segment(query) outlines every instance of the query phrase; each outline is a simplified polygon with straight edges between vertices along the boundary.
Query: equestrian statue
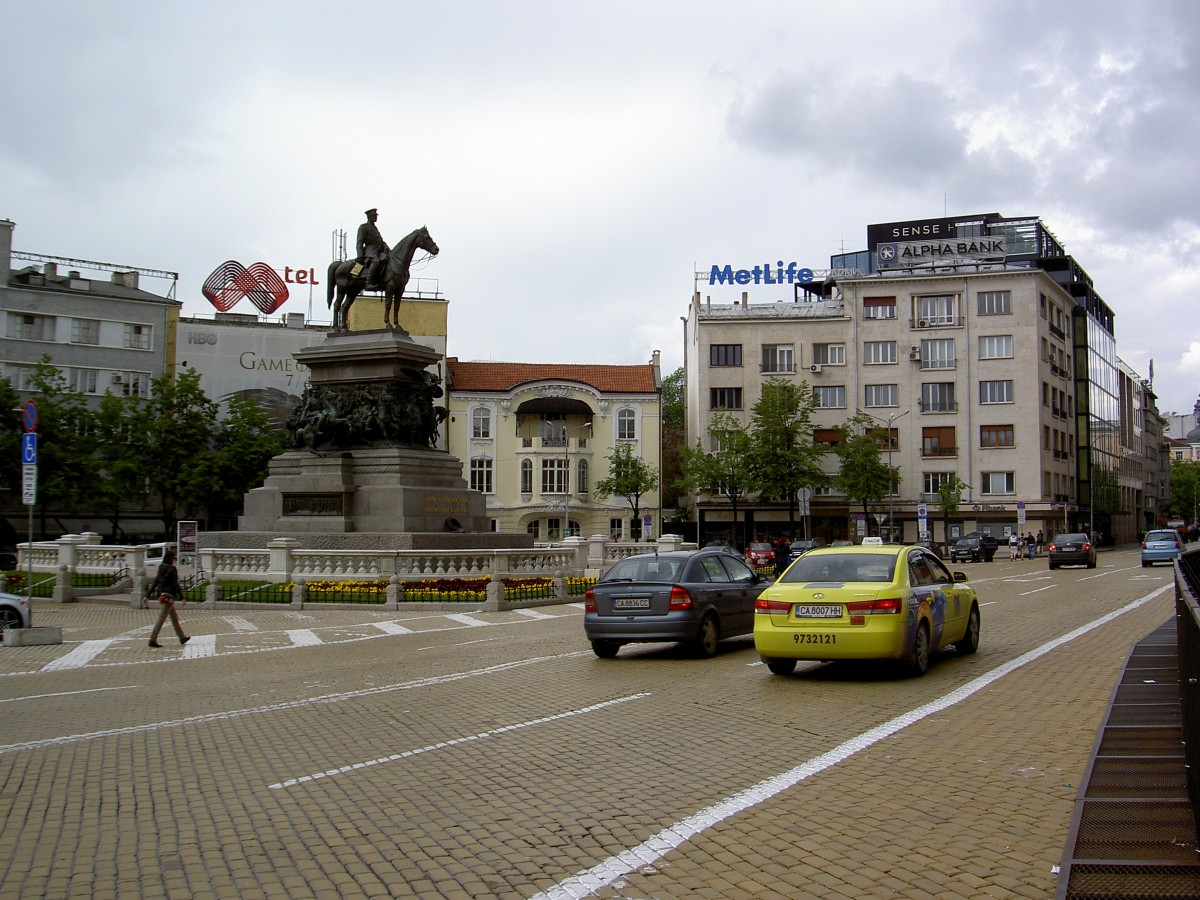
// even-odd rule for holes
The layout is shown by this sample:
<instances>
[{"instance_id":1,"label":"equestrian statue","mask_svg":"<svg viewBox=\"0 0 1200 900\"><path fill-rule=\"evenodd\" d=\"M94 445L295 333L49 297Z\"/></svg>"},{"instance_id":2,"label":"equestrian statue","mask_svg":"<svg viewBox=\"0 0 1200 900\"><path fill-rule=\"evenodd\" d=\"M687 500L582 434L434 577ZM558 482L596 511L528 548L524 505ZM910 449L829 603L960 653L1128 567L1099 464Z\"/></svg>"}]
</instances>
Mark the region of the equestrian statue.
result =
<instances>
[{"instance_id":1,"label":"equestrian statue","mask_svg":"<svg viewBox=\"0 0 1200 900\"><path fill-rule=\"evenodd\" d=\"M348 310L363 290L382 290L384 294L384 324L388 329L406 333L400 325L398 316L399 306L410 277L410 267L416 250L420 249L435 257L440 251L425 226L416 229L388 250L374 223L378 211L367 210L368 222L359 228L357 260L332 261L327 270L327 302L333 309L333 328L335 332L348 331Z\"/></svg>"}]
</instances>

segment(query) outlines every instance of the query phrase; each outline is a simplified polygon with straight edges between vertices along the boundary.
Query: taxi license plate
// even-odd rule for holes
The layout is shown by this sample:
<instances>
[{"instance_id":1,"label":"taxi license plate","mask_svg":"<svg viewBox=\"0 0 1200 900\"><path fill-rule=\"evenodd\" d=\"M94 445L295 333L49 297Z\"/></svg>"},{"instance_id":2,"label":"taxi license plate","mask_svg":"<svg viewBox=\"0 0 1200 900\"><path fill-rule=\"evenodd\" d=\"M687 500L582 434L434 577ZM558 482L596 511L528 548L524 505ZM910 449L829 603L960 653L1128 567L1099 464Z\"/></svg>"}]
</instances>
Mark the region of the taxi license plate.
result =
<instances>
[{"instance_id":1,"label":"taxi license plate","mask_svg":"<svg viewBox=\"0 0 1200 900\"><path fill-rule=\"evenodd\" d=\"M840 605L820 604L822 605L799 605L795 607L795 616L799 618L840 618L842 613L842 609Z\"/></svg>"},{"instance_id":2,"label":"taxi license plate","mask_svg":"<svg viewBox=\"0 0 1200 900\"><path fill-rule=\"evenodd\" d=\"M613 602L613 608L619 610L650 609L650 597L624 597L622 598L615 598Z\"/></svg>"}]
</instances>

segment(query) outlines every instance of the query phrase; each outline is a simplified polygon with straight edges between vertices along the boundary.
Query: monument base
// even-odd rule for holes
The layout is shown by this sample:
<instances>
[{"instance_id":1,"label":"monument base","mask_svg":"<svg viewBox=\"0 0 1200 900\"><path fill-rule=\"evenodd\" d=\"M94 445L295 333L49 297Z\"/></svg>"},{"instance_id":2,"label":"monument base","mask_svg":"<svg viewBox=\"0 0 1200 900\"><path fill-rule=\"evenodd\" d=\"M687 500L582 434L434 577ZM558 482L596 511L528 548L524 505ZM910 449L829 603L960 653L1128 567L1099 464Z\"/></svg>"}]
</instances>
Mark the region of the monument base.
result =
<instances>
[{"instance_id":1,"label":"monument base","mask_svg":"<svg viewBox=\"0 0 1200 900\"><path fill-rule=\"evenodd\" d=\"M382 447L326 452L288 451L272 459L264 485L245 494L244 515L239 516L239 532L273 532L278 535L366 532L489 532L485 496L468 488L462 476L462 462L442 450L395 447Z\"/></svg>"}]
</instances>

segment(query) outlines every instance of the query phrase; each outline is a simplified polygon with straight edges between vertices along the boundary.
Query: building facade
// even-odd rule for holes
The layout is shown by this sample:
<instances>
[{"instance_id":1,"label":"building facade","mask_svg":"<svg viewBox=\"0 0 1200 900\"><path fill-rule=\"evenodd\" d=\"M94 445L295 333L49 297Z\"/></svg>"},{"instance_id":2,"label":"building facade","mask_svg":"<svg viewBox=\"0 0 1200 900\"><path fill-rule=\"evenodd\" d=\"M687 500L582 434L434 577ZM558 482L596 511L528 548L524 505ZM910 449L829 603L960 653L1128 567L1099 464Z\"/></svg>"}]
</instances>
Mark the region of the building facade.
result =
<instances>
[{"instance_id":1,"label":"building facade","mask_svg":"<svg viewBox=\"0 0 1200 900\"><path fill-rule=\"evenodd\" d=\"M749 289L731 302L716 303L696 291L688 317L685 355L689 445L705 441L712 414L724 409L746 421L767 377L803 382L819 401L813 440L831 449L840 438L836 428L861 411L877 422L888 462L900 470L895 494L864 514L827 489L810 498L805 532L828 540L873 534L890 514L897 539L912 541L924 533L941 542L978 529L1004 540L1008 535L1090 528L1121 540L1133 540L1146 521L1144 429L1142 423L1154 396L1136 377L1120 377L1112 315L1085 273L1037 219L986 216L890 223L868 227L868 250L833 257L827 277L788 284L793 266L747 271L740 284L776 284L774 302L751 304ZM745 517L734 533L765 537L791 529L785 508L749 497L741 504ZM725 497L701 494L694 498L701 539L730 531L731 505ZM957 514L946 523L937 504L937 487L955 475L966 485ZM728 294L737 274L712 267L709 288ZM838 458L829 451L825 470L835 471ZM1137 426L1122 423L1137 410Z\"/></svg>"},{"instance_id":2,"label":"building facade","mask_svg":"<svg viewBox=\"0 0 1200 900\"><path fill-rule=\"evenodd\" d=\"M473 362L447 358L449 381L447 433L447 450L462 460L470 487L485 494L492 530L529 533L541 542L602 533L618 539L657 536L662 521L658 490L640 496L636 518L631 504L620 496L596 497L595 484L609 475L610 457L616 447L626 445L656 473L660 470L661 425L659 352L649 364L634 366Z\"/></svg>"}]
</instances>

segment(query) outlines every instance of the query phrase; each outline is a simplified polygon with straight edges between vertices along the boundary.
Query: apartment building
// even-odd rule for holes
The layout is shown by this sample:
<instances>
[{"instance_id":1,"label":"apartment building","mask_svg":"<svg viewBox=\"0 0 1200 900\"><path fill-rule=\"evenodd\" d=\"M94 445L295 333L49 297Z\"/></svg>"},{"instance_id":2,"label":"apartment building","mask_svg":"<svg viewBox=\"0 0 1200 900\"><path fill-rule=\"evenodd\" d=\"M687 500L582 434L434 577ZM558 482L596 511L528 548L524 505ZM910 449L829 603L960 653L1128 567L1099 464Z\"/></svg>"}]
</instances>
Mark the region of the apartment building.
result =
<instances>
[{"instance_id":1,"label":"apartment building","mask_svg":"<svg viewBox=\"0 0 1200 900\"><path fill-rule=\"evenodd\" d=\"M447 450L463 461L470 487L485 494L492 530L527 533L542 541L599 534L621 539L657 536L662 521L658 490L648 492L641 497L636 519L631 505L621 496L596 497L593 485L610 474L609 458L616 446L627 445L656 473L661 469L660 358L657 350L646 365L598 365L473 362L447 358L449 420L442 426L447 436Z\"/></svg>"},{"instance_id":2,"label":"apartment building","mask_svg":"<svg viewBox=\"0 0 1200 900\"><path fill-rule=\"evenodd\" d=\"M895 495L864 513L827 489L810 500L804 526L813 536L854 539L875 532L890 513L897 539L914 540L923 532L944 541L978 529L1004 539L1008 534L1088 528L1131 541L1144 521L1145 497L1134 489L1136 475L1128 454L1145 455L1141 427L1122 430L1122 404L1130 412L1136 378L1119 378L1112 312L1095 291L1091 280L1037 218L1008 219L994 213L960 218L886 223L868 227L868 250L835 256L825 272L782 264L735 271L717 266L701 274L686 323L688 442L705 441L712 412L726 409L746 421L767 377L804 382L820 405L813 440L833 448L838 426L860 411L874 418L884 434L881 447L902 476ZM740 534L774 534L790 528L784 506L749 497L742 502ZM731 504L724 497L702 494L693 498L701 535L730 532ZM955 474L967 485L957 514L945 526L936 503L938 486ZM1135 396L1138 407L1153 400L1149 387ZM827 470L835 471L837 458L829 452ZM728 297L735 285L746 286L739 297ZM751 290L768 302L751 302ZM716 303L708 291L726 295Z\"/></svg>"}]
</instances>

